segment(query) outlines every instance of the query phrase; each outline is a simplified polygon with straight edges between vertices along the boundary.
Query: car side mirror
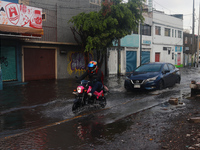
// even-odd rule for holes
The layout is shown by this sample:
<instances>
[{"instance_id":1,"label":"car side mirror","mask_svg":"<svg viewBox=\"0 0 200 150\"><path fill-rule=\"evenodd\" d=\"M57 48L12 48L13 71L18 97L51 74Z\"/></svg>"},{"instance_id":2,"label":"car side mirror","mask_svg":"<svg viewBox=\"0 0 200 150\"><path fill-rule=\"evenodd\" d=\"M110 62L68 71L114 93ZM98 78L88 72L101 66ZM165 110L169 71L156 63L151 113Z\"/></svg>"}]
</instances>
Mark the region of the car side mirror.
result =
<instances>
[{"instance_id":1,"label":"car side mirror","mask_svg":"<svg viewBox=\"0 0 200 150\"><path fill-rule=\"evenodd\" d=\"M171 71L167 70L165 70L164 69L163 74L169 73Z\"/></svg>"}]
</instances>

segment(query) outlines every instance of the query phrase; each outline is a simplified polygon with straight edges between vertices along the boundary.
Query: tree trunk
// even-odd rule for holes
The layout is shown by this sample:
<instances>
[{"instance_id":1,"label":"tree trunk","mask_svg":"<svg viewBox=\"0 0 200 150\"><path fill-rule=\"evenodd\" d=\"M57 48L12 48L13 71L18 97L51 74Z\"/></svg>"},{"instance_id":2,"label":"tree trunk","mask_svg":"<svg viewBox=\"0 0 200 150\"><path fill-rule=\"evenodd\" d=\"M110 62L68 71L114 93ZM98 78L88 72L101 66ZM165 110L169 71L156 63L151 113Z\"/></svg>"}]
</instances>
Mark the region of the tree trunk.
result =
<instances>
[{"instance_id":1,"label":"tree trunk","mask_svg":"<svg viewBox=\"0 0 200 150\"><path fill-rule=\"evenodd\" d=\"M98 51L97 54L97 59L98 67L101 68L103 63L103 55L104 57L103 53L100 52L102 51Z\"/></svg>"},{"instance_id":2,"label":"tree trunk","mask_svg":"<svg viewBox=\"0 0 200 150\"><path fill-rule=\"evenodd\" d=\"M89 52L84 52L84 57L85 63L85 67L87 70L87 66L89 62Z\"/></svg>"}]
</instances>

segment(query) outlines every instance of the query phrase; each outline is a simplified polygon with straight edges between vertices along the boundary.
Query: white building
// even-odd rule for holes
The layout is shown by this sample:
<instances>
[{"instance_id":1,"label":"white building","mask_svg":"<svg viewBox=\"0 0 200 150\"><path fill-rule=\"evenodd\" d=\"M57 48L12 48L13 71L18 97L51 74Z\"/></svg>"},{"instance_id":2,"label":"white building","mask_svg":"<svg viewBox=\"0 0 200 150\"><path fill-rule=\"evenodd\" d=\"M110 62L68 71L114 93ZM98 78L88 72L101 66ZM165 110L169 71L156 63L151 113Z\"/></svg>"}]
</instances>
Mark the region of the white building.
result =
<instances>
[{"instance_id":1,"label":"white building","mask_svg":"<svg viewBox=\"0 0 200 150\"><path fill-rule=\"evenodd\" d=\"M124 74L128 72L132 72L135 68L142 64L149 62L168 62L173 64L178 67L183 67L183 22L182 15L168 15L163 12L152 10L154 11L143 13L143 17L145 18L144 22L142 26L142 36L140 39L140 33L136 34L128 35L120 40L121 45L120 54L120 62L118 59L118 50L117 44L114 44L114 47L111 48L108 53L108 70L109 74L117 74L119 68L120 74Z\"/></svg>"},{"instance_id":2,"label":"white building","mask_svg":"<svg viewBox=\"0 0 200 150\"><path fill-rule=\"evenodd\" d=\"M156 61L164 62L168 62L173 64L179 67L183 66L183 22L182 15L168 15L161 12L153 10L153 16L152 35L152 53L151 62L158 62Z\"/></svg>"}]
</instances>

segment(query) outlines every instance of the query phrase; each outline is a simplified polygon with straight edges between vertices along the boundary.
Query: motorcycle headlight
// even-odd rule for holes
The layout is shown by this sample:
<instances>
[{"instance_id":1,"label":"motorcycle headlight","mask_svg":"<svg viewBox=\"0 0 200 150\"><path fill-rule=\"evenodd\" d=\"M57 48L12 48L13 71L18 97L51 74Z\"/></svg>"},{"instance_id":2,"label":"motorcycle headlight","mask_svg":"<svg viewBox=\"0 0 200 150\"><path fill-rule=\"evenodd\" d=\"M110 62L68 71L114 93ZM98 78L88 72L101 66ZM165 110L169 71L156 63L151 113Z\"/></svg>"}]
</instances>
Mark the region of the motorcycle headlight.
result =
<instances>
[{"instance_id":1,"label":"motorcycle headlight","mask_svg":"<svg viewBox=\"0 0 200 150\"><path fill-rule=\"evenodd\" d=\"M149 78L145 81L147 82L154 81L156 80L158 76L155 76L157 77Z\"/></svg>"},{"instance_id":2,"label":"motorcycle headlight","mask_svg":"<svg viewBox=\"0 0 200 150\"><path fill-rule=\"evenodd\" d=\"M80 87L78 87L77 90L78 93L82 93L82 91Z\"/></svg>"}]
</instances>

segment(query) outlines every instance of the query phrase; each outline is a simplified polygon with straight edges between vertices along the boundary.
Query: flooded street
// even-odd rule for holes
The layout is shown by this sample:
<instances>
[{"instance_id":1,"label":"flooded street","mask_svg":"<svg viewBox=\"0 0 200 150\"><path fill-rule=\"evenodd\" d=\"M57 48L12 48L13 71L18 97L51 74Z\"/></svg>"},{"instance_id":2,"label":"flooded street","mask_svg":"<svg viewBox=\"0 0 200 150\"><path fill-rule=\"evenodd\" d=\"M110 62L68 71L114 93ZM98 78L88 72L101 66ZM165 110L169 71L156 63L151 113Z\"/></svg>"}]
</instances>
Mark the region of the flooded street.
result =
<instances>
[{"instance_id":1,"label":"flooded street","mask_svg":"<svg viewBox=\"0 0 200 150\"><path fill-rule=\"evenodd\" d=\"M104 145L108 145L122 134L132 130L132 126L141 116L137 115L137 113L150 108L170 107L167 102L170 97L178 97L180 101L185 97L190 96L190 81L193 80L200 81L200 68L181 68L181 84L176 84L175 86L158 91L146 92L126 92L123 86L124 82L124 77L108 77L105 83L111 91L107 96L107 105L103 110L102 108L86 107L75 115L72 111L72 106L74 98L72 94L73 89L78 85L75 81L75 79L51 80L43 81L34 81L14 86L10 86L8 82L4 87L4 91L0 91L0 149L95 149L94 145L97 145L96 149L102 149ZM142 142L134 144L142 144ZM123 144L123 139L120 140Z\"/></svg>"}]
</instances>

